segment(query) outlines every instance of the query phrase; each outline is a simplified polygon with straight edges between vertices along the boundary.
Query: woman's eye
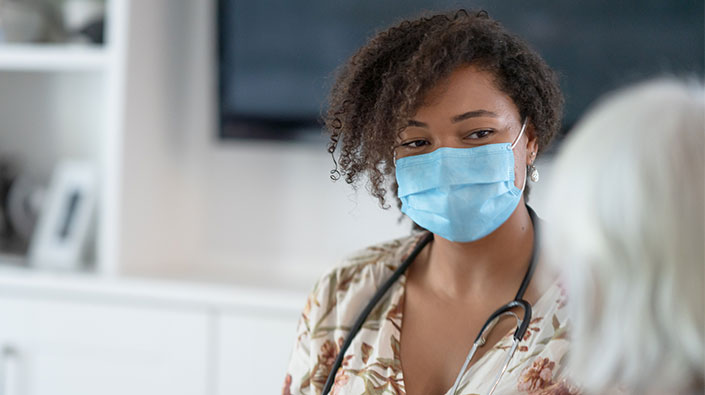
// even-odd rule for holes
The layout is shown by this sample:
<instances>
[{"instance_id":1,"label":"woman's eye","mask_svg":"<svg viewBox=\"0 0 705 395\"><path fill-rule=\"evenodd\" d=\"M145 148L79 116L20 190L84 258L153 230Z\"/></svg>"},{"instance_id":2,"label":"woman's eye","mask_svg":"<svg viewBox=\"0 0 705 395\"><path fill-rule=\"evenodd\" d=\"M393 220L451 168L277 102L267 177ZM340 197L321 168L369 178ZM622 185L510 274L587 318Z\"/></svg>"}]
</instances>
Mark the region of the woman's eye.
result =
<instances>
[{"instance_id":1,"label":"woman's eye","mask_svg":"<svg viewBox=\"0 0 705 395\"><path fill-rule=\"evenodd\" d=\"M428 144L428 142L424 140L412 140L414 141L410 141L402 143L401 145L408 148L418 148L424 145Z\"/></svg>"},{"instance_id":2,"label":"woman's eye","mask_svg":"<svg viewBox=\"0 0 705 395\"><path fill-rule=\"evenodd\" d=\"M468 138L473 139L479 139L484 138L492 134L494 130L480 130L473 132L469 135L468 134Z\"/></svg>"}]
</instances>

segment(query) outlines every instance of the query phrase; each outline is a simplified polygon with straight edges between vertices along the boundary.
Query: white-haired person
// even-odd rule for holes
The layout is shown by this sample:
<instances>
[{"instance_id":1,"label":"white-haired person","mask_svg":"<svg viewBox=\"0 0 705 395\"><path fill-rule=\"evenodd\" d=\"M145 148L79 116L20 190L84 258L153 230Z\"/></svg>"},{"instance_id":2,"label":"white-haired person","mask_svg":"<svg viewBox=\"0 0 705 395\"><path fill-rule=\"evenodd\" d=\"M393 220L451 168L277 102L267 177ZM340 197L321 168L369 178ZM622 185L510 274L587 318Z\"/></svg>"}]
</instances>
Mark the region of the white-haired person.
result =
<instances>
[{"instance_id":1,"label":"white-haired person","mask_svg":"<svg viewBox=\"0 0 705 395\"><path fill-rule=\"evenodd\" d=\"M602 100L570 133L556 160L549 197L554 216L549 219L543 241L547 259L562 271L572 329L572 340L567 371L586 394L628 393L633 394L702 394L705 345L705 246L704 226L705 160L705 91L702 85L665 78L645 82L619 91Z\"/></svg>"}]
</instances>

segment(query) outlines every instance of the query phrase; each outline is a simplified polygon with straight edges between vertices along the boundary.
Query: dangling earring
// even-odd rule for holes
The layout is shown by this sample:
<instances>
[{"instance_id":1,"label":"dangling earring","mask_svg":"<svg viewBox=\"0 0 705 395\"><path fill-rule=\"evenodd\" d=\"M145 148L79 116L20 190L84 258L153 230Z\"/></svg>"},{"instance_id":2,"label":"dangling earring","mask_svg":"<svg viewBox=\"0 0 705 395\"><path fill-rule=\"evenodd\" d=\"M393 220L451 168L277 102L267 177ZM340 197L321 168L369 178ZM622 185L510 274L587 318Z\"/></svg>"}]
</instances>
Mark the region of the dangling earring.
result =
<instances>
[{"instance_id":1,"label":"dangling earring","mask_svg":"<svg viewBox=\"0 0 705 395\"><path fill-rule=\"evenodd\" d=\"M536 183L538 182L540 177L539 173L537 169L533 164L533 159L532 162L528 167L529 176L532 182ZM536 155L535 152L532 152L532 160L535 155Z\"/></svg>"},{"instance_id":2,"label":"dangling earring","mask_svg":"<svg viewBox=\"0 0 705 395\"><path fill-rule=\"evenodd\" d=\"M536 167L532 164L533 165L529 165L529 176L532 182L537 183L539 180L539 173Z\"/></svg>"}]
</instances>

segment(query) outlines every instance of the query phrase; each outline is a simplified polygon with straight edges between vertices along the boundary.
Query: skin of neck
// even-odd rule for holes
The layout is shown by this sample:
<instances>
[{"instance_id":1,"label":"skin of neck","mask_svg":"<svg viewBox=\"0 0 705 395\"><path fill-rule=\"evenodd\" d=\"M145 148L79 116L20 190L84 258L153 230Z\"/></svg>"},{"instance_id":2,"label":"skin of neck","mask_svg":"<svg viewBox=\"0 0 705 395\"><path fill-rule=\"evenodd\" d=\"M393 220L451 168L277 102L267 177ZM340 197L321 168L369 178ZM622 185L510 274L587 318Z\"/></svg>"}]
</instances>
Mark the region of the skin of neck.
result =
<instances>
[{"instance_id":1,"label":"skin of neck","mask_svg":"<svg viewBox=\"0 0 705 395\"><path fill-rule=\"evenodd\" d=\"M517 207L508 220L492 233L481 239L468 243L453 242L436 235L427 248L418 268L419 278L424 279L425 287L438 297L457 302L477 300L478 297L486 299L488 295L497 295L501 297L513 298L528 268L533 250L534 230L530 216L522 198Z\"/></svg>"}]
</instances>

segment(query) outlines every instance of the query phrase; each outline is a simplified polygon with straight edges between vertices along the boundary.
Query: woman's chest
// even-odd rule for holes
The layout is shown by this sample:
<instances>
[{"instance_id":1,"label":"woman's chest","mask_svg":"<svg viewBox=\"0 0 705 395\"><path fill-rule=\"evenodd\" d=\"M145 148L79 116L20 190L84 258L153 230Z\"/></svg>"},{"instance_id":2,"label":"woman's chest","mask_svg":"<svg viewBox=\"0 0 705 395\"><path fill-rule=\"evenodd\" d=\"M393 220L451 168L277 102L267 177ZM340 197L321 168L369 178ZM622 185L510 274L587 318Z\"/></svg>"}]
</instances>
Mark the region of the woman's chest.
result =
<instances>
[{"instance_id":1,"label":"woman's chest","mask_svg":"<svg viewBox=\"0 0 705 395\"><path fill-rule=\"evenodd\" d=\"M416 295L412 292L407 292L404 310L400 346L401 363L407 395L424 394L444 394L453 386L476 338L489 316L495 310L485 306L457 305L436 301L427 296ZM481 359L511 333L516 326L516 320L510 316L500 319L494 327L485 334L485 344L478 348L470 362L470 367Z\"/></svg>"},{"instance_id":2,"label":"woman's chest","mask_svg":"<svg viewBox=\"0 0 705 395\"><path fill-rule=\"evenodd\" d=\"M490 314L478 314L480 323L467 325L467 312L451 311L441 312L439 308L420 311L414 316L413 310L405 309L403 286L390 290L389 298L384 298L368 318L359 333L354 336L350 348L346 350L342 368L337 373L332 393L341 394L389 393L394 394L444 394L450 389L483 322ZM510 361L495 393L516 393L537 394L541 391L561 385L561 363L568 344L565 334L562 297L554 290L545 294L536 306L527 333ZM459 394L473 394L486 393L491 385L490 381L501 371L510 347L514 319L506 319L492 330L487 342L461 380ZM321 346L316 344L323 341L330 346L341 343L349 333L336 331L334 339L318 338L312 348L317 351ZM329 359L319 356L311 362L323 367ZM423 383L432 383L429 388ZM321 369L326 375L329 370Z\"/></svg>"}]
</instances>

